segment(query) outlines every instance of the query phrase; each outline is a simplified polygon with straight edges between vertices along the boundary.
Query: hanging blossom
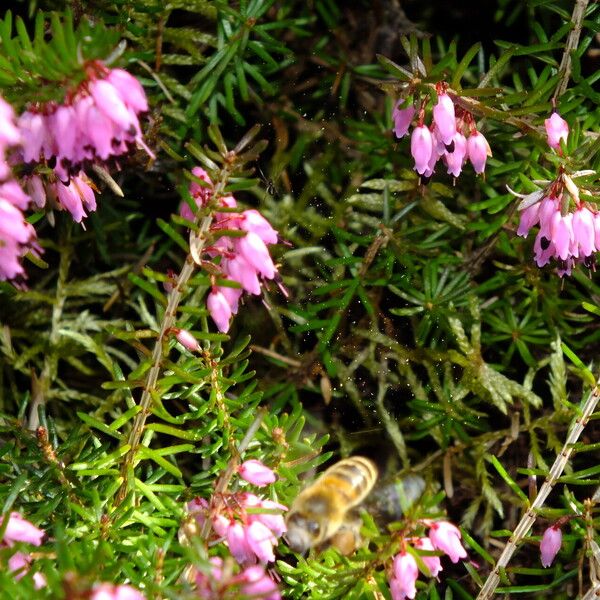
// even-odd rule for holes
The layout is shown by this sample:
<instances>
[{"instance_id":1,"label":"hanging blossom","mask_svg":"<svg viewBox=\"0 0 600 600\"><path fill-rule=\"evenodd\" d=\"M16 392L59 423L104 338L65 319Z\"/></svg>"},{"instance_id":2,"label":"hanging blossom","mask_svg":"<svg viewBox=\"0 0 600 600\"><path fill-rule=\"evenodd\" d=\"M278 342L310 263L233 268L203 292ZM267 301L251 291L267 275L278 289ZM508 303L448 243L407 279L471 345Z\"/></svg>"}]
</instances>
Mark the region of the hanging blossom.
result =
<instances>
[{"instance_id":1,"label":"hanging blossom","mask_svg":"<svg viewBox=\"0 0 600 600\"><path fill-rule=\"evenodd\" d=\"M544 568L550 567L560 549L562 542L562 532L559 525L555 524L545 530L540 545L541 563Z\"/></svg>"},{"instance_id":2,"label":"hanging blossom","mask_svg":"<svg viewBox=\"0 0 600 600\"><path fill-rule=\"evenodd\" d=\"M45 532L34 525L25 519L17 512L12 512L9 516L9 520L6 526L3 538L0 542L0 548L5 547L12 547L17 542L29 543L35 546L40 546L45 536ZM33 560L30 554L21 551L17 551L8 559L8 567L9 571L14 572L17 580L22 578L28 571ZM40 573L34 573L33 578L34 584L36 589L40 589L46 585L45 577ZM0 517L0 527L3 523L3 519Z\"/></svg>"},{"instance_id":3,"label":"hanging blossom","mask_svg":"<svg viewBox=\"0 0 600 600\"><path fill-rule=\"evenodd\" d=\"M391 595L393 600L413 599L416 595L416 582L419 576L419 569L414 555L405 548L409 544L418 550L433 551L440 551L448 556L453 563L467 557L467 553L461 542L461 534L459 529L451 523L446 521L431 521L427 520L422 522L429 527L428 537L404 540L404 547L394 558L389 580ZM439 556L431 555L422 555L421 559L429 571L429 576L436 577L443 570Z\"/></svg>"},{"instance_id":4,"label":"hanging blossom","mask_svg":"<svg viewBox=\"0 0 600 600\"><path fill-rule=\"evenodd\" d=\"M206 571L195 571L196 595L204 600L220 600L225 598L240 597L260 598L262 600L280 600L281 596L278 590L277 585L261 565L249 566L236 575L223 568L223 560L219 557L210 558L210 568Z\"/></svg>"},{"instance_id":5,"label":"hanging blossom","mask_svg":"<svg viewBox=\"0 0 600 600\"><path fill-rule=\"evenodd\" d=\"M595 206L589 205L580 199L580 190L573 180L580 176L590 175L591 171L584 171L568 175L561 166L557 178L549 184L547 188L525 195L508 190L522 199L518 208L521 214L517 234L522 237L527 237L532 228L539 227L534 242L534 260L539 268L555 261L559 276L571 275L573 269L579 264L594 270L596 262L596 253L600 248L600 215ZM556 145L561 140L567 140L560 133L560 137L549 138L549 145L554 148L561 148ZM568 133L568 128L558 124L557 127Z\"/></svg>"},{"instance_id":6,"label":"hanging blossom","mask_svg":"<svg viewBox=\"0 0 600 600\"><path fill-rule=\"evenodd\" d=\"M205 251L211 259L222 257L218 268L222 272L221 283L230 282L231 286L214 284L207 298L207 309L220 332L227 332L233 315L237 314L241 297L244 292L255 295L260 295L264 280L275 280L285 294L280 282L280 276L269 252L268 246L278 242L278 233L257 210L251 209L240 212L216 213L210 230L216 234L220 231L240 231L245 234L241 237L221 236ZM213 184L205 170L196 166L192 171L193 175L208 185L204 186L195 181L190 184L189 192L198 207L205 206L212 198ZM234 197L230 195L218 199L218 204L224 208L236 208L237 203ZM180 215L191 221L194 216L189 206L184 202L180 209Z\"/></svg>"},{"instance_id":7,"label":"hanging blossom","mask_svg":"<svg viewBox=\"0 0 600 600\"><path fill-rule=\"evenodd\" d=\"M42 104L33 104L19 116L17 124L23 146L14 160L33 166L41 164L53 169L53 175L33 175L25 178L25 184L36 206L42 208L48 201L53 208L69 211L76 222L81 222L87 213L96 210L95 192L98 191L83 170L93 164L103 165L112 160L133 152L137 148L143 148L151 157L155 157L143 140L139 119L141 115L149 110L145 93L140 83L125 70L108 68L100 61L89 61L85 66L86 79L75 89L68 93L63 103L50 102Z\"/></svg>"},{"instance_id":8,"label":"hanging blossom","mask_svg":"<svg viewBox=\"0 0 600 600\"><path fill-rule=\"evenodd\" d=\"M24 211L28 208L30 201L29 197L12 177L12 172L7 160L7 153L14 147L21 143L21 134L16 126L14 110L5 100L0 97L0 182L0 238L0 280L10 280L26 277L21 261L22 257L29 252L37 253L41 251L36 242L36 236L34 228L25 220Z\"/></svg>"},{"instance_id":9,"label":"hanging blossom","mask_svg":"<svg viewBox=\"0 0 600 600\"><path fill-rule=\"evenodd\" d=\"M477 130L472 114L455 105L447 90L447 83L441 82L436 85L437 101L432 110L432 121L430 125L425 124L425 115L426 103L422 104L418 112L415 110L412 97L407 101L402 99L397 102L393 110L394 132L398 139L408 135L414 117L417 113L417 122L411 134L411 154L415 162L415 169L420 176L423 183L427 182L432 176L439 161L444 162L448 173L455 178L459 176L466 161L470 162L477 174L484 174L487 158L492 155L490 147L485 137Z\"/></svg>"}]
</instances>

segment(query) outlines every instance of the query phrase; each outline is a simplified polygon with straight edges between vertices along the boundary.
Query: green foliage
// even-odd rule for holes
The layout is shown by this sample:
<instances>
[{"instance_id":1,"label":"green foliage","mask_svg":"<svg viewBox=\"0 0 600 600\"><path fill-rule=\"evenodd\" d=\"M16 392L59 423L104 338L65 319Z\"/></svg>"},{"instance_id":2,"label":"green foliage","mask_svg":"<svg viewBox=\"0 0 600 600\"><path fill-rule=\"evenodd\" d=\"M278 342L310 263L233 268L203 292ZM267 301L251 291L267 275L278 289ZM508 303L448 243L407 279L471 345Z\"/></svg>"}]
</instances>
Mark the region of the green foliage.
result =
<instances>
[{"instance_id":1,"label":"green foliage","mask_svg":"<svg viewBox=\"0 0 600 600\"><path fill-rule=\"evenodd\" d=\"M418 598L473 598L498 553L561 449L571 423L580 413L581 390L593 384L600 339L600 290L594 274L580 270L564 280L532 263L532 240L516 237L517 200L507 188L525 194L547 187L561 169L575 177L583 200L594 206L599 196L600 119L592 43L599 30L600 6L588 4L565 93L555 95L565 75L561 62L571 28L571 3L498 1L490 23L525 24L507 40L466 42L468 31L437 31L430 17L414 25L395 3L298 2L202 0L95 0L91 2L32 2L5 13L0 25L0 88L18 112L35 102L58 101L84 80L86 61L102 60L137 74L150 98L145 136L158 158L149 163L134 156L114 175L125 196L119 199L103 184L98 209L80 229L64 214L32 214L45 254L27 259L28 289L0 283L0 501L3 516L15 509L49 533L28 575L17 582L5 566L13 549L0 547L0 589L6 598L77 598L98 581L129 581L151 598L193 598L194 592L184 573L190 565L206 571L209 556L227 556L227 546L181 534L188 500L246 488L234 473L241 459L258 458L277 471L278 479L264 494L289 506L303 484L332 456L364 453L377 457L384 475L397 481L414 472L427 480L427 491L412 512L390 525L365 511L362 534L367 542L353 556L343 557L333 549L297 557L281 541L275 566L286 598L390 598L388 576L392 558L425 518L447 518L463 526L463 541L482 568L445 562L440 581L420 576ZM588 425L539 520L504 573L499 592L532 597L573 597L581 580L581 596L591 586L586 564L597 568L596 415ZM248 296L228 334L216 333L206 308L206 295L214 283L223 284L218 269L195 259L216 239L209 229L216 203L200 208L193 223L176 214L182 201L197 209L188 189L194 165L206 168L216 186L215 198L233 193L241 206L258 208L278 231L282 242L274 252L289 300L272 286L261 301ZM440 169L425 187L413 170L408 141L392 139L390 113L396 100L414 94L433 101L439 81L447 82L493 146L484 179L466 168L455 182ZM543 528L564 518L563 548L552 570L540 568L537 547ZM543 123L555 101L572 129L562 154L548 150ZM192 353L175 340L173 328L190 330L201 346ZM33 571L45 573L46 591L34 592Z\"/></svg>"}]
</instances>

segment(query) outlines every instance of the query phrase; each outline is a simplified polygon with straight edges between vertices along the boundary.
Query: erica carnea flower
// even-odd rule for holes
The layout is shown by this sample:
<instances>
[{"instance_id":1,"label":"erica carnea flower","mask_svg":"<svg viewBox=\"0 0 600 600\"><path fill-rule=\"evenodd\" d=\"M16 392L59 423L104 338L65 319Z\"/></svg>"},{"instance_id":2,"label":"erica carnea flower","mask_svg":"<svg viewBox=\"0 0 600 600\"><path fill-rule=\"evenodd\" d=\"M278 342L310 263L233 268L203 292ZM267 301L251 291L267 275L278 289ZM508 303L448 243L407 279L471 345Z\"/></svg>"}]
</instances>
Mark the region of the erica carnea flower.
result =
<instances>
[{"instance_id":1,"label":"erica carnea flower","mask_svg":"<svg viewBox=\"0 0 600 600\"><path fill-rule=\"evenodd\" d=\"M452 562L455 563L462 558L466 558L467 554L461 542L461 535L460 531L456 526L449 522L441 521L431 523L429 534L429 538L434 548L440 550L449 556Z\"/></svg>"},{"instance_id":2,"label":"erica carnea flower","mask_svg":"<svg viewBox=\"0 0 600 600\"><path fill-rule=\"evenodd\" d=\"M279 280L278 272L271 258L268 246L278 242L277 232L257 210L252 209L240 212L216 213L211 231L218 237L207 251L209 258L221 257L219 267L222 273L222 278L234 285L213 285L207 297L207 309L220 332L227 332L230 325L231 317L237 313L241 296L244 291L254 295L260 295L263 280ZM206 182L206 187L195 181L190 185L189 192L198 207L206 206L212 198L213 184L205 170L196 166L191 173L201 181ZM233 196L218 198L218 204L224 208L235 208L238 204ZM185 218L192 221L195 217L189 206L183 202L179 213ZM242 237L218 236L218 231L237 230L245 233Z\"/></svg>"},{"instance_id":3,"label":"erica carnea flower","mask_svg":"<svg viewBox=\"0 0 600 600\"><path fill-rule=\"evenodd\" d=\"M425 174L428 168L430 159L433 151L433 140L431 132L426 125L420 125L415 128L411 136L411 153L415 163L415 170L421 175Z\"/></svg>"},{"instance_id":4,"label":"erica carnea flower","mask_svg":"<svg viewBox=\"0 0 600 600\"><path fill-rule=\"evenodd\" d=\"M399 100L395 105L392 114L392 118L394 122L394 132L397 138L401 138L407 135L410 125L415 113L415 107L411 104L404 108L399 108L403 101Z\"/></svg>"},{"instance_id":5,"label":"erica carnea flower","mask_svg":"<svg viewBox=\"0 0 600 600\"><path fill-rule=\"evenodd\" d=\"M417 563L414 557L409 553L404 551L395 556L393 562L392 576L389 581L391 593L393 600L403 600L407 598L411 599L415 598L416 592L415 584L419 574Z\"/></svg>"},{"instance_id":6,"label":"erica carnea flower","mask_svg":"<svg viewBox=\"0 0 600 600\"><path fill-rule=\"evenodd\" d=\"M561 140L566 142L568 137L569 129L568 123L560 116L558 112L553 111L549 118L545 119L544 123L547 135L547 140L550 147L557 150L560 150L560 144Z\"/></svg>"},{"instance_id":7,"label":"erica carnea flower","mask_svg":"<svg viewBox=\"0 0 600 600\"><path fill-rule=\"evenodd\" d=\"M439 556L426 555L422 555L421 558L429 570L432 577L437 577L438 573L442 571L441 561ZM436 551L429 537L423 537L418 539L414 543L414 547L421 550L432 551Z\"/></svg>"},{"instance_id":8,"label":"erica carnea flower","mask_svg":"<svg viewBox=\"0 0 600 600\"><path fill-rule=\"evenodd\" d=\"M433 119L439 133L440 138L445 145L449 145L457 131L454 104L451 98L446 93L438 94L438 102L433 108Z\"/></svg>"},{"instance_id":9,"label":"erica carnea flower","mask_svg":"<svg viewBox=\"0 0 600 600\"><path fill-rule=\"evenodd\" d=\"M145 600L145 596L137 589L129 585L114 585L106 583L102 583L94 586L89 597L92 600Z\"/></svg>"},{"instance_id":10,"label":"erica carnea flower","mask_svg":"<svg viewBox=\"0 0 600 600\"><path fill-rule=\"evenodd\" d=\"M485 137L477 131L473 131L467 140L467 149L468 157L476 173L479 174L483 173L485 169L487 158L492 155L490 147Z\"/></svg>"},{"instance_id":11,"label":"erica carnea flower","mask_svg":"<svg viewBox=\"0 0 600 600\"><path fill-rule=\"evenodd\" d=\"M243 479L258 487L263 487L276 481L276 477L275 473L261 462L255 459L249 459L241 464L238 469L238 472Z\"/></svg>"},{"instance_id":12,"label":"erica carnea flower","mask_svg":"<svg viewBox=\"0 0 600 600\"><path fill-rule=\"evenodd\" d=\"M550 567L557 554L560 549L562 542L562 532L559 526L553 525L545 530L540 544L541 562L544 567Z\"/></svg>"}]
</instances>

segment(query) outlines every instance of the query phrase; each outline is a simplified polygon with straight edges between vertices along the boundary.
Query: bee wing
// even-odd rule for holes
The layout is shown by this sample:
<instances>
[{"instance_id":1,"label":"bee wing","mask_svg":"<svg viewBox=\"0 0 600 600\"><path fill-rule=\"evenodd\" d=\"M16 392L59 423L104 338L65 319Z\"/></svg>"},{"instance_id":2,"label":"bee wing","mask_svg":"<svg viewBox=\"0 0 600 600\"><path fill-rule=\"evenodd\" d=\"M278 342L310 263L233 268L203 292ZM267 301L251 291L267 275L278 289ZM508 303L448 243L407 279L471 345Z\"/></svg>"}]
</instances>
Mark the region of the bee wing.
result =
<instances>
[{"instance_id":1,"label":"bee wing","mask_svg":"<svg viewBox=\"0 0 600 600\"><path fill-rule=\"evenodd\" d=\"M424 491L426 486L425 480L421 477L417 475L409 475L399 480L388 482L384 482L376 486L369 496L366 501L369 510L375 517L388 522L400 519L413 504L420 498Z\"/></svg>"}]
</instances>

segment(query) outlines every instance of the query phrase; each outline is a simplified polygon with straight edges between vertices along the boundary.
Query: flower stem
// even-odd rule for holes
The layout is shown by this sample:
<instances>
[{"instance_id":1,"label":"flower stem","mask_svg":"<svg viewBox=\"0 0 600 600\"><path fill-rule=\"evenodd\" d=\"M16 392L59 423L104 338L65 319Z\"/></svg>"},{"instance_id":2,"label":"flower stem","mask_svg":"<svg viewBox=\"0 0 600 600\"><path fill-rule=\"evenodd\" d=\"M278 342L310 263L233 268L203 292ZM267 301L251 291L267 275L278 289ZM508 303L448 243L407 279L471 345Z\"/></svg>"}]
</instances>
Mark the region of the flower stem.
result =
<instances>
[{"instance_id":1,"label":"flower stem","mask_svg":"<svg viewBox=\"0 0 600 600\"><path fill-rule=\"evenodd\" d=\"M505 569L516 550L517 546L527 533L537 518L537 513L542 507L568 462L574 446L584 429L600 398L600 379L595 387L591 390L582 407L580 415L576 417L569 431L564 446L556 458L536 498L521 519L507 543L493 570L488 577L478 595L476 600L487 600L493 596L500 579L500 571Z\"/></svg>"}]
</instances>

